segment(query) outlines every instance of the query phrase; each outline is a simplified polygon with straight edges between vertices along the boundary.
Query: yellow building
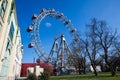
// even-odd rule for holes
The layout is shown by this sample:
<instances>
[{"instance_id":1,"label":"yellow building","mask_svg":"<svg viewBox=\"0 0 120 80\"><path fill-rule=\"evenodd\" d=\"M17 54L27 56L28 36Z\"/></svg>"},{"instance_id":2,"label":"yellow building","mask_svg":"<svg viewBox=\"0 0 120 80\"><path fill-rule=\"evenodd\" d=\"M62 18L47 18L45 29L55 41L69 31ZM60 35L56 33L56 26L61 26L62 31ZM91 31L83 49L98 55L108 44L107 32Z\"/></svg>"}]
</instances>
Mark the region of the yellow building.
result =
<instances>
[{"instance_id":1,"label":"yellow building","mask_svg":"<svg viewBox=\"0 0 120 80\"><path fill-rule=\"evenodd\" d=\"M21 40L20 29L18 25L16 11L15 3L14 0L0 0L0 80L14 80L20 76L21 64L22 57L23 53L22 44Z\"/></svg>"}]
</instances>

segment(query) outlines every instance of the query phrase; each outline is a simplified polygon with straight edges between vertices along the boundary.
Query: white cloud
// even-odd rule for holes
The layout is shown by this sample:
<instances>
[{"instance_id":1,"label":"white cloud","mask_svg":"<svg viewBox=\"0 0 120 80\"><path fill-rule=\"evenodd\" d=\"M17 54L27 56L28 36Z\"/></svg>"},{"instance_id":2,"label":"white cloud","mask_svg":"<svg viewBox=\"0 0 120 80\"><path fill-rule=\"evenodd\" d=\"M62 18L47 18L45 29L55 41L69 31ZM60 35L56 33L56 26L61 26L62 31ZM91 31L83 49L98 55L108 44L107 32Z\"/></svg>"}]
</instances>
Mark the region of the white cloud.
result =
<instances>
[{"instance_id":1,"label":"white cloud","mask_svg":"<svg viewBox=\"0 0 120 80\"><path fill-rule=\"evenodd\" d=\"M53 25L51 23L47 22L45 24L46 27L51 27Z\"/></svg>"}]
</instances>

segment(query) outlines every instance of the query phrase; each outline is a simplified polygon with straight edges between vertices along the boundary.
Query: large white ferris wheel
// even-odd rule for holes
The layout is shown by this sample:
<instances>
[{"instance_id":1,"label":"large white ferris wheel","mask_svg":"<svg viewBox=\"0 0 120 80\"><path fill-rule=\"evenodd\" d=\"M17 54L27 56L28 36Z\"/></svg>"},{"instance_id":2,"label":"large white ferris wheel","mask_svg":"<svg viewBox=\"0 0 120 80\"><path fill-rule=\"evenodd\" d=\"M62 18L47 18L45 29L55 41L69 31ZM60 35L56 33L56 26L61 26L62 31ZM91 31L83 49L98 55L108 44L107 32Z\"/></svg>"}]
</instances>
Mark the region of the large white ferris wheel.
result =
<instances>
[{"instance_id":1,"label":"large white ferris wheel","mask_svg":"<svg viewBox=\"0 0 120 80\"><path fill-rule=\"evenodd\" d=\"M40 32L40 24L43 19L47 17L51 17L56 19L58 20L66 27L70 34L72 41L71 43L75 44L72 46L76 49L80 48L80 39L78 34L74 26L71 22L71 20L70 20L65 16L63 15L65 14L58 12L60 11L56 11L53 9L45 10L47 9L43 9L39 12L41 13L37 15L38 14L34 14L32 17L33 23L28 27L27 32L30 32L30 36L31 40L32 40L28 46L30 48L34 47L35 51L39 56L40 57L44 59L45 61L50 62L49 56L47 57L46 57L44 49L43 51L43 46L41 42L40 35L39 30ZM62 37L64 37L63 34Z\"/></svg>"}]
</instances>

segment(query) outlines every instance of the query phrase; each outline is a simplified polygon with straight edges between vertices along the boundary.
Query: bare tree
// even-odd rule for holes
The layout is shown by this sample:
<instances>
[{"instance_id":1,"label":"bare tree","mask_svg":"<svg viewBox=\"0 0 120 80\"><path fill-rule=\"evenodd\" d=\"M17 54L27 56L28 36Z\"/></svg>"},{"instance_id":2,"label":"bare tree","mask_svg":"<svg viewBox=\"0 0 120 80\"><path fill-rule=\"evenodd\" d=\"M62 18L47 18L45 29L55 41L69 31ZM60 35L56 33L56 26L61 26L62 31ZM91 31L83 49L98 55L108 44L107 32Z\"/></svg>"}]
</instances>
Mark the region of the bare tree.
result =
<instances>
[{"instance_id":1,"label":"bare tree","mask_svg":"<svg viewBox=\"0 0 120 80\"><path fill-rule=\"evenodd\" d=\"M83 41L85 45L86 52L90 60L91 64L91 65L93 68L95 76L99 75L98 74L96 68L97 65L96 62L99 56L97 53L98 53L99 49L97 36L95 34L96 26L93 24L97 23L93 20L91 24L91 25L88 26L89 29L86 33L86 40Z\"/></svg>"},{"instance_id":2,"label":"bare tree","mask_svg":"<svg viewBox=\"0 0 120 80\"><path fill-rule=\"evenodd\" d=\"M77 71L80 73L78 74L84 73L85 75L86 65L86 57L85 59L86 55L84 54L82 54L84 49L82 42L80 40L80 44L79 48L74 47L74 43L70 43L72 44L70 45L73 55L72 53L71 57L69 61L69 65L70 64L76 68L76 72Z\"/></svg>"},{"instance_id":3,"label":"bare tree","mask_svg":"<svg viewBox=\"0 0 120 80\"><path fill-rule=\"evenodd\" d=\"M93 19L93 23L96 28L95 33L95 34L99 40L99 44L101 47L101 52L102 50L104 54L103 55L106 63L109 67L111 71L112 76L115 76L116 74L116 67L113 63L115 62L112 62L112 59L110 55L112 54L110 53L113 47L114 42L116 38L116 33L117 35L116 31L114 32L113 33L110 29L110 27L108 27L105 21L98 21L95 19Z\"/></svg>"},{"instance_id":4,"label":"bare tree","mask_svg":"<svg viewBox=\"0 0 120 80\"><path fill-rule=\"evenodd\" d=\"M74 55L73 55L71 59L72 65L73 66L77 69L76 70L79 74L84 73L85 73L85 69L84 71L85 67L85 64L86 60L82 57ZM73 59L73 57L74 57L74 58Z\"/></svg>"}]
</instances>

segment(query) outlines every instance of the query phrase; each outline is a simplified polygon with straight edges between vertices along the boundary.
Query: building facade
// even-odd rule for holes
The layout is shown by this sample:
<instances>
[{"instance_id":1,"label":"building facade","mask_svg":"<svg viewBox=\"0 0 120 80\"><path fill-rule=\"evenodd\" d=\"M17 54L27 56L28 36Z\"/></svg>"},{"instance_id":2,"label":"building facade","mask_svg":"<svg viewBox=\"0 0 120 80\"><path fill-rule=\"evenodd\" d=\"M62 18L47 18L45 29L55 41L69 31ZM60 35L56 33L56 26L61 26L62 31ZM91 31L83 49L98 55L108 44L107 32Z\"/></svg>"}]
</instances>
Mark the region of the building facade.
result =
<instances>
[{"instance_id":1,"label":"building facade","mask_svg":"<svg viewBox=\"0 0 120 80\"><path fill-rule=\"evenodd\" d=\"M53 75L53 68L52 64L48 63L22 63L21 73L21 77L25 77L28 76L28 71L30 68L32 73L34 71L32 71L35 67L39 67L38 71L36 73L37 76L41 74L37 74L40 72L46 71L50 71L50 75Z\"/></svg>"},{"instance_id":2,"label":"building facade","mask_svg":"<svg viewBox=\"0 0 120 80\"><path fill-rule=\"evenodd\" d=\"M20 76L21 66L21 62L23 53L22 44L21 40L20 29L18 25L16 12L15 1L13 0L0 0L0 80L16 80L14 79Z\"/></svg>"}]
</instances>

